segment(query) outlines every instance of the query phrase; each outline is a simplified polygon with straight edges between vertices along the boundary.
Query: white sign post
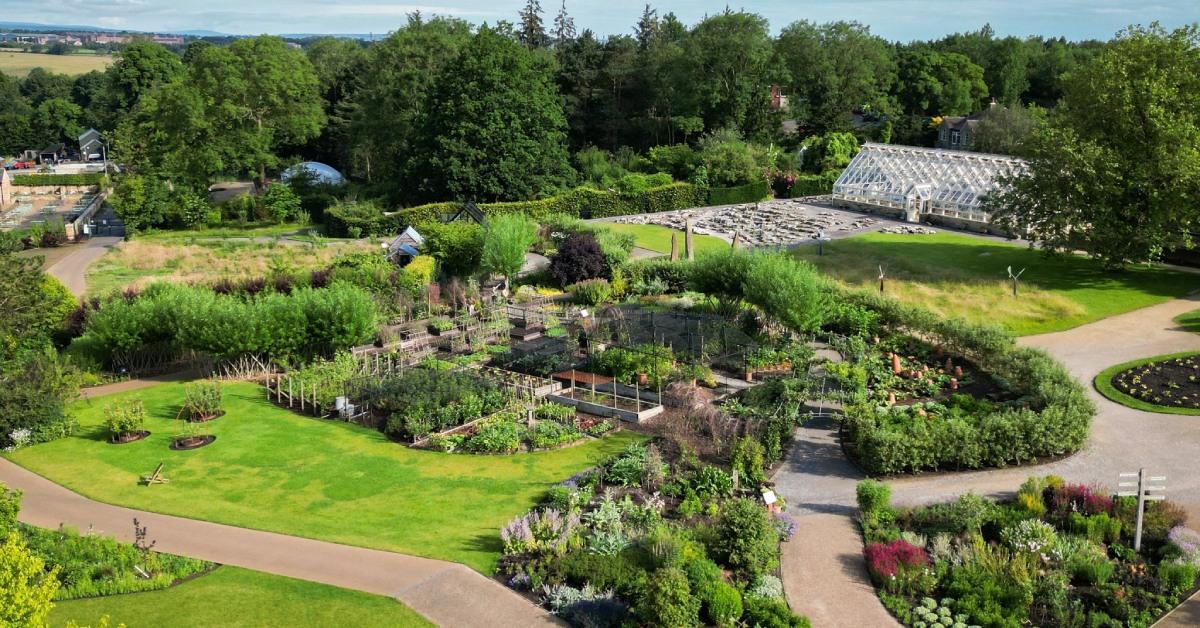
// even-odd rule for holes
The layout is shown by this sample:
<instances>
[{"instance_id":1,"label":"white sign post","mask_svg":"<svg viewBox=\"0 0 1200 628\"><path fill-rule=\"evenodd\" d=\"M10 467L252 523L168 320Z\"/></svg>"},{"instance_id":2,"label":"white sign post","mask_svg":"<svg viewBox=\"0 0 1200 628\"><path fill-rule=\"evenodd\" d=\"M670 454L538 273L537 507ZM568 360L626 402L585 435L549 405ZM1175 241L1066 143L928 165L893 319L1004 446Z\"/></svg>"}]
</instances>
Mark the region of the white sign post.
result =
<instances>
[{"instance_id":1,"label":"white sign post","mask_svg":"<svg viewBox=\"0 0 1200 628\"><path fill-rule=\"evenodd\" d=\"M1140 468L1137 473L1119 473L1118 491L1117 495L1121 497L1138 497L1134 544L1135 551L1140 551L1142 536L1144 510L1146 501L1160 501L1166 498L1161 492L1166 490L1164 485L1155 486L1148 483L1153 482L1165 482L1167 476L1155 476L1147 477L1144 468ZM1136 477L1136 483L1130 480ZM1135 487L1137 490L1128 490Z\"/></svg>"}]
</instances>

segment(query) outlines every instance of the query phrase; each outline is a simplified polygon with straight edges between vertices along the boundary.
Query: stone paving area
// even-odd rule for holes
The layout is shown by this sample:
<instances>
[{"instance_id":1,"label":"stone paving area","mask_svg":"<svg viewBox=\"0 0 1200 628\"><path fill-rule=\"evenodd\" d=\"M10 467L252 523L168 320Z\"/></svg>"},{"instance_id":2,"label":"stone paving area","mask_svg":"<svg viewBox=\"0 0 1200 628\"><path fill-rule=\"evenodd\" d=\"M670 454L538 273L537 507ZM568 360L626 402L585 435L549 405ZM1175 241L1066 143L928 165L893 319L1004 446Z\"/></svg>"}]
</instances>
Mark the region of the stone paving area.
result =
<instances>
[{"instance_id":1,"label":"stone paving area","mask_svg":"<svg viewBox=\"0 0 1200 628\"><path fill-rule=\"evenodd\" d=\"M777 199L758 203L699 208L617 218L614 222L626 224L652 224L683 230L688 219L692 220L695 233L720 237L728 241L738 234L741 243L747 246L785 246L812 241L820 232L829 237L837 237L872 229L882 223L877 217L838 209L807 199Z\"/></svg>"}]
</instances>

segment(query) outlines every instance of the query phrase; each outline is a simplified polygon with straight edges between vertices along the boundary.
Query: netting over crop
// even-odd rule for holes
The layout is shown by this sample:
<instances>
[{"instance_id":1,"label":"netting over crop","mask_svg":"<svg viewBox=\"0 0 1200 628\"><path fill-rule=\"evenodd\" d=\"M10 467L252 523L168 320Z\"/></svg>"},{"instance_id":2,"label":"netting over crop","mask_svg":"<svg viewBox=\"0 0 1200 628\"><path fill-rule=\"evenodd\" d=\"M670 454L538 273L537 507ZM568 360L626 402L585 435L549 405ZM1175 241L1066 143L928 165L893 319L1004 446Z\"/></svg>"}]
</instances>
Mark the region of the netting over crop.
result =
<instances>
[{"instance_id":1,"label":"netting over crop","mask_svg":"<svg viewBox=\"0 0 1200 628\"><path fill-rule=\"evenodd\" d=\"M900 210L909 221L916 221L923 215L930 214L984 223L988 222L989 216L980 207L980 200L996 187L996 177L1024 168L1025 163L1020 159L992 154L866 143L833 185L833 199Z\"/></svg>"}]
</instances>

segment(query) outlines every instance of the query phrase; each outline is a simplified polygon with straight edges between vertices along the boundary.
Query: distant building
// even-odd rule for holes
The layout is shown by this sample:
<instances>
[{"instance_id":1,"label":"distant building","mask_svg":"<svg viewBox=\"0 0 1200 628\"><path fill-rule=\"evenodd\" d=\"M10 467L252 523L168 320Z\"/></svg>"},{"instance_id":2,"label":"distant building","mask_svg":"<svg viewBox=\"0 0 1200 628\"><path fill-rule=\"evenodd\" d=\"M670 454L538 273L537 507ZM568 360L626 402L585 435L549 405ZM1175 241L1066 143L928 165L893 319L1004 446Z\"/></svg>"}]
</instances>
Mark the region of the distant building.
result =
<instances>
[{"instance_id":1,"label":"distant building","mask_svg":"<svg viewBox=\"0 0 1200 628\"><path fill-rule=\"evenodd\" d=\"M770 107L772 111L786 111L789 107L789 96L784 92L782 87L778 85L772 85L770 89Z\"/></svg>"},{"instance_id":2,"label":"distant building","mask_svg":"<svg viewBox=\"0 0 1200 628\"><path fill-rule=\"evenodd\" d=\"M151 40L154 42L164 46L181 46L185 44L185 38L181 36L156 35L151 35Z\"/></svg>"},{"instance_id":3,"label":"distant building","mask_svg":"<svg viewBox=\"0 0 1200 628\"><path fill-rule=\"evenodd\" d=\"M38 156L39 162L44 165L49 165L56 164L66 159L67 153L66 145L62 143L57 143L49 146L39 151Z\"/></svg>"},{"instance_id":4,"label":"distant building","mask_svg":"<svg viewBox=\"0 0 1200 628\"><path fill-rule=\"evenodd\" d=\"M994 99L989 105L987 110L974 113L968 116L952 116L944 117L938 128L938 133L935 148L954 150L971 150L974 137L980 120L985 112L995 108L999 106Z\"/></svg>"},{"instance_id":5,"label":"distant building","mask_svg":"<svg viewBox=\"0 0 1200 628\"><path fill-rule=\"evenodd\" d=\"M93 155L98 159L102 157L103 144L100 133L92 127L82 134L78 138L81 157L86 160L91 160Z\"/></svg>"},{"instance_id":6,"label":"distant building","mask_svg":"<svg viewBox=\"0 0 1200 628\"><path fill-rule=\"evenodd\" d=\"M125 35L116 35L104 33L89 34L89 43L101 45L124 44L131 42L131 36Z\"/></svg>"}]
</instances>

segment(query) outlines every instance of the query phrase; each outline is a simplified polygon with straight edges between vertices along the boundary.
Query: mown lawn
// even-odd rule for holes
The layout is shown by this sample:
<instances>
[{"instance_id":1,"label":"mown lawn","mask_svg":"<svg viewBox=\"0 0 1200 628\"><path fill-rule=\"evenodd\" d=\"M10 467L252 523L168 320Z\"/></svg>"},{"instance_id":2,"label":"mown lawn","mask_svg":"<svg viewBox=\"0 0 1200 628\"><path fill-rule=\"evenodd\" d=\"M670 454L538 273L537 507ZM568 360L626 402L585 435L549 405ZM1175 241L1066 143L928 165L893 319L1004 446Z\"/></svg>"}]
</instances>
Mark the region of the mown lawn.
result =
<instances>
[{"instance_id":1,"label":"mown lawn","mask_svg":"<svg viewBox=\"0 0 1200 628\"><path fill-rule=\"evenodd\" d=\"M377 431L344 423L304 417L268 403L262 387L245 382L224 386L226 415L204 426L204 432L218 436L212 445L184 453L168 449L183 396L183 383L169 383L118 395L79 402L73 409L81 424L78 435L7 454L17 463L93 499L124 506L271 531L459 562L490 575L501 550L498 530L507 521L536 504L552 484L565 479L611 455L639 436L625 432L573 448L510 456L453 455L413 450L392 442ZM134 397L143 399L150 417L145 428L153 434L143 441L124 445L108 445L102 416L105 405ZM139 476L150 472L162 461L170 484L149 488L137 485Z\"/></svg>"},{"instance_id":2,"label":"mown lawn","mask_svg":"<svg viewBox=\"0 0 1200 628\"><path fill-rule=\"evenodd\" d=\"M886 269L886 293L903 301L920 304L938 313L1002 325L1019 336L1058 331L1176 298L1200 288L1200 275L1151 265L1137 265L1118 272L1107 271L1091 259L1079 256L1050 258L1025 246L959 234L903 235L871 233L827 243L822 257L812 245L797 248L795 255L816 265L819 269L851 285L877 289L880 264ZM1006 268L1011 266L1016 273L1023 269L1018 297L1013 298Z\"/></svg>"},{"instance_id":3,"label":"mown lawn","mask_svg":"<svg viewBox=\"0 0 1200 628\"><path fill-rule=\"evenodd\" d=\"M681 259L684 255L685 232L658 225L623 224L618 223L602 223L618 232L631 233L635 236L637 246L649 250L665 254L669 254L671 250L671 235L674 231L677 235L678 251ZM715 236L694 234L693 239L698 255L708 251L728 249L730 244Z\"/></svg>"},{"instance_id":4,"label":"mown lawn","mask_svg":"<svg viewBox=\"0 0 1200 628\"><path fill-rule=\"evenodd\" d=\"M411 609L390 598L291 578L226 566L206 575L166 590L56 603L49 617L49 625L59 628L72 621L84 626L95 625L101 616L108 615L111 626L123 624L130 628L156 628L166 626L181 628L289 626L351 626L367 628L378 627L421 627L433 625Z\"/></svg>"}]
</instances>

